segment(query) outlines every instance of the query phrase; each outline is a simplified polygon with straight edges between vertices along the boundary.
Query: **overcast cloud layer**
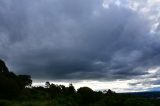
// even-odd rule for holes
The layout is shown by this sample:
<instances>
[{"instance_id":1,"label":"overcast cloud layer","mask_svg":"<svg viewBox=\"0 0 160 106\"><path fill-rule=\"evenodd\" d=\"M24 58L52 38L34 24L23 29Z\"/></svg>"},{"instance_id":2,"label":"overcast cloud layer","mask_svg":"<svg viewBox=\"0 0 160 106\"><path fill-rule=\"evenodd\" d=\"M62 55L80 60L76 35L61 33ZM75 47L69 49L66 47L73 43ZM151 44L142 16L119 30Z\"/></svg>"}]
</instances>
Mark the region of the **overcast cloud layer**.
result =
<instances>
[{"instance_id":1,"label":"overcast cloud layer","mask_svg":"<svg viewBox=\"0 0 160 106\"><path fill-rule=\"evenodd\" d=\"M18 73L29 74L35 79L46 79L69 80L67 79L76 80L86 79L97 80L128 80L140 78L152 79L149 84L153 85L160 84L159 78L160 74L158 68L160 64L160 35L159 31L160 27L159 25L160 7L159 9L160 2L157 0L135 0L131 1L127 0L107 0L105 1L99 0L29 0L0 0L0 57L6 61L11 71ZM131 86L138 84L146 84L147 80L142 82L130 83ZM154 71L153 69L158 69Z\"/></svg>"}]
</instances>

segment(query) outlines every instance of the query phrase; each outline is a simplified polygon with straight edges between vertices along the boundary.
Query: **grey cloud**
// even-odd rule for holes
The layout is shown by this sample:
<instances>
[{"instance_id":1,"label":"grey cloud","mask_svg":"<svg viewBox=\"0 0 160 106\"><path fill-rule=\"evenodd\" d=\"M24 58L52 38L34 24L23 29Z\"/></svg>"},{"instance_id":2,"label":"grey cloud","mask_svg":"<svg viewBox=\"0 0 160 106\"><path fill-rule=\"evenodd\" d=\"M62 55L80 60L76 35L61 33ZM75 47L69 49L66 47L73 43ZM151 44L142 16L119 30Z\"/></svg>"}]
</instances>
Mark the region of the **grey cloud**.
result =
<instances>
[{"instance_id":1,"label":"grey cloud","mask_svg":"<svg viewBox=\"0 0 160 106\"><path fill-rule=\"evenodd\" d=\"M142 83L143 82L136 82L132 83L127 83L131 86L136 86Z\"/></svg>"},{"instance_id":2,"label":"grey cloud","mask_svg":"<svg viewBox=\"0 0 160 106\"><path fill-rule=\"evenodd\" d=\"M150 26L151 24L147 19L137 12L125 7L121 7L114 5L110 6L110 8L104 8L102 5L103 1L99 0L81 0L77 1L71 0L68 1L64 0L38 0L26 1L22 0L21 2L17 1L6 0L5 5L0 5L1 10L0 13L1 16L0 21L0 37L4 39L0 39L0 56L6 60L11 70L13 70L18 73L31 74L33 78L43 79L47 78L56 79L95 79L99 80L104 79L110 80L119 79L133 79L138 76L149 74L147 71L148 69L159 65L159 50L160 44L156 41L157 37L150 36Z\"/></svg>"}]
</instances>

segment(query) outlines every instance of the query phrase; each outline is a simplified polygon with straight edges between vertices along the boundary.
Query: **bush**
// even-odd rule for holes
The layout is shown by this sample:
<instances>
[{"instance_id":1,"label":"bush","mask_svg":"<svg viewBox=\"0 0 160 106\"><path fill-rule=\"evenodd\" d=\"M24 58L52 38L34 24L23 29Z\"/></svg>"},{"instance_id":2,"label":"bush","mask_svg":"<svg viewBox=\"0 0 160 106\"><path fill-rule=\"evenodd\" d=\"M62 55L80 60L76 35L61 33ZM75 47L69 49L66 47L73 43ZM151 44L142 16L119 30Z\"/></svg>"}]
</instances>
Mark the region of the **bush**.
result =
<instances>
[{"instance_id":1,"label":"bush","mask_svg":"<svg viewBox=\"0 0 160 106\"><path fill-rule=\"evenodd\" d=\"M17 97L20 91L19 87L16 82L17 81L12 80L11 78L7 78L7 77L1 75L0 78L0 98L5 99L11 99Z\"/></svg>"}]
</instances>

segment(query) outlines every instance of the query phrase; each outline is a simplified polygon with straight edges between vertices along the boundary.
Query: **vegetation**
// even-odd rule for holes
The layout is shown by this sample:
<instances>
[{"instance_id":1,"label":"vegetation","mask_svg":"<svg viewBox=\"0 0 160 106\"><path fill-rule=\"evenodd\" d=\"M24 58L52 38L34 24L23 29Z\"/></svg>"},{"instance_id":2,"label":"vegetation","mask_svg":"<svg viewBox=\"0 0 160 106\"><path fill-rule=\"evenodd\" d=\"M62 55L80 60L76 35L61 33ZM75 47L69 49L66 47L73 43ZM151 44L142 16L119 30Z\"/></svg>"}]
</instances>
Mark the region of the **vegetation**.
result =
<instances>
[{"instance_id":1,"label":"vegetation","mask_svg":"<svg viewBox=\"0 0 160 106\"><path fill-rule=\"evenodd\" d=\"M33 87L31 86L32 82L31 77L28 75L17 75L12 72L9 72L8 69L5 64L1 59L0 62L0 106L159 106L160 102L159 100L155 99L146 98L139 96L131 94L118 94L112 91L113 90L108 90L107 92L97 91L93 91L91 88L87 87L81 87L76 91L73 85L71 84L67 87L63 85L56 85L52 83L48 82L46 82L45 87L41 87L41 86L37 87Z\"/></svg>"}]
</instances>

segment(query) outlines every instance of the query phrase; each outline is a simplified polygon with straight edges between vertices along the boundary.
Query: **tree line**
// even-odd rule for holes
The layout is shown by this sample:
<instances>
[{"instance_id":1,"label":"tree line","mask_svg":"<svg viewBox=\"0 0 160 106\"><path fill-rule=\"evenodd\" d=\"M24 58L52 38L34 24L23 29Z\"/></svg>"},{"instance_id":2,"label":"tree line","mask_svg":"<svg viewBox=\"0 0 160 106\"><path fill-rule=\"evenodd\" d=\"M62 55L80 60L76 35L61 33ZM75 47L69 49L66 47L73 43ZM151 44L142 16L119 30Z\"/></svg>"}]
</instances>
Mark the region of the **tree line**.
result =
<instances>
[{"instance_id":1,"label":"tree line","mask_svg":"<svg viewBox=\"0 0 160 106\"><path fill-rule=\"evenodd\" d=\"M32 80L30 75L17 75L13 72L9 71L4 61L0 59L0 106L3 106L4 104L8 104L4 106L11 106L13 105L11 104L16 104L12 106L18 106L24 105L22 106L157 106L160 102L156 100L154 100L138 97L132 95L124 94L120 94L116 93L111 90L110 89L104 92L102 91L95 91L88 87L81 87L76 90L75 87L71 84L67 87L63 85L59 85L48 82L46 82L44 87L42 86L38 86L36 87L32 86Z\"/></svg>"},{"instance_id":2,"label":"tree line","mask_svg":"<svg viewBox=\"0 0 160 106\"><path fill-rule=\"evenodd\" d=\"M10 99L18 96L25 87L30 86L31 86L32 82L31 77L30 75L17 75L14 73L9 71L4 61L0 59L0 98L6 99Z\"/></svg>"}]
</instances>

